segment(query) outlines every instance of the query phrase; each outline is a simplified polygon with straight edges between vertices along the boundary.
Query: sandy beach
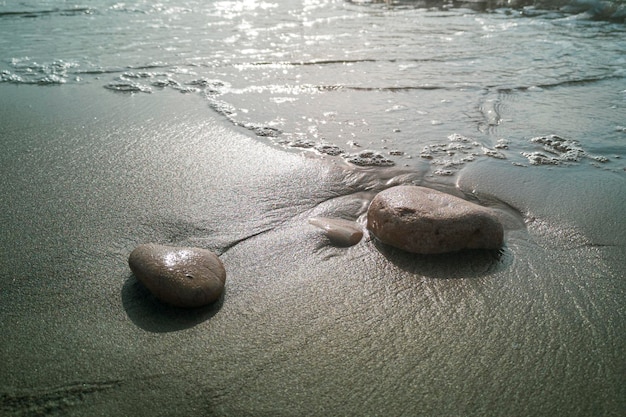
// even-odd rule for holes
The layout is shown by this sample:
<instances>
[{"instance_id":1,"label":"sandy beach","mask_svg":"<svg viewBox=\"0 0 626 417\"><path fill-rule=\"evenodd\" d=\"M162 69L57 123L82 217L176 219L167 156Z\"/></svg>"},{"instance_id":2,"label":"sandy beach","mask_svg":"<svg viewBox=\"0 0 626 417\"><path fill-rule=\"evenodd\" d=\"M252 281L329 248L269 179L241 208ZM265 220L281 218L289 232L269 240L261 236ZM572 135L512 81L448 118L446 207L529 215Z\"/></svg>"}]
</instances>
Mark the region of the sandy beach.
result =
<instances>
[{"instance_id":1,"label":"sandy beach","mask_svg":"<svg viewBox=\"0 0 626 417\"><path fill-rule=\"evenodd\" d=\"M588 168L512 167L509 162L491 159L469 165L454 177L430 177L421 172L350 168L342 159L283 150L226 123L197 96L166 90L151 95L114 93L96 85L45 87L1 84L0 89L1 194L0 317L0 414L8 416L60 415L69 416L585 416L619 416L626 408L626 237L624 173ZM333 247L308 218L317 216L359 219L375 192L402 182L433 187L495 208L505 225L505 247L498 253L477 251L435 256L408 255L366 239L350 248ZM126 261L135 245L150 242L208 248L218 253L227 270L226 292L216 304L197 310L181 310L161 305L133 278Z\"/></svg>"}]
</instances>

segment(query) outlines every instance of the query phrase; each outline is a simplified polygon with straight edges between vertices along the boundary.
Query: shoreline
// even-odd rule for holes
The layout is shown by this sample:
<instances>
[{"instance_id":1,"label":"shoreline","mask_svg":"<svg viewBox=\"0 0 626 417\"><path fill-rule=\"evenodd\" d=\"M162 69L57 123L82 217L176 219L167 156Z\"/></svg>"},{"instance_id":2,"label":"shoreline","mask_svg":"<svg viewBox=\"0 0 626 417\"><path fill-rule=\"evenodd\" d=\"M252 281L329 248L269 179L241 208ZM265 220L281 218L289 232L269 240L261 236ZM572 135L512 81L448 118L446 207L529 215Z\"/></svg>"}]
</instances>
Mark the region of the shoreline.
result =
<instances>
[{"instance_id":1,"label":"shoreline","mask_svg":"<svg viewBox=\"0 0 626 417\"><path fill-rule=\"evenodd\" d=\"M577 173L539 169L511 169L496 161L474 163L452 179L426 178L423 172L348 168L336 161L281 149L241 133L214 114L204 100L171 91L135 96L110 92L96 85L51 87L0 85L2 156L2 248L0 306L3 356L0 410L19 416L33 410L69 415L420 415L584 415L617 413L626 406L623 348L626 342L623 265L626 248L624 220L617 216L625 197L622 175L599 170ZM332 247L308 218L325 215L357 219L376 191L401 182L415 182L494 205L505 219L506 245L502 253L470 252L440 256L411 256L381 248L368 239L349 249ZM197 246L217 251L227 270L225 293L216 305L185 312L156 303L136 281L127 266L128 255L135 245L148 242Z\"/></svg>"}]
</instances>

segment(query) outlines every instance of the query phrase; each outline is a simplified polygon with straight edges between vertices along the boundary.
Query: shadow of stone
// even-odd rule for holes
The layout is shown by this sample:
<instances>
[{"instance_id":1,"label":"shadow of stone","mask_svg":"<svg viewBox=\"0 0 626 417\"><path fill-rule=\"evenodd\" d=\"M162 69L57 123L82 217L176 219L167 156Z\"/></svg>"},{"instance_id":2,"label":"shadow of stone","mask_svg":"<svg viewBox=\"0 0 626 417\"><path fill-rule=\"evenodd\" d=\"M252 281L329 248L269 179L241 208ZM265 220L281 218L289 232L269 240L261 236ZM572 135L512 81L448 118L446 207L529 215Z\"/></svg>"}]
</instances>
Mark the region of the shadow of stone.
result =
<instances>
[{"instance_id":1,"label":"shadow of stone","mask_svg":"<svg viewBox=\"0 0 626 417\"><path fill-rule=\"evenodd\" d=\"M475 249L449 253L432 255L423 255L407 252L383 243L375 238L372 238L372 242L377 249L389 262L410 273L438 279L451 279L474 278L490 275L510 267L513 261L513 255L506 247L496 250Z\"/></svg>"},{"instance_id":2,"label":"shadow of stone","mask_svg":"<svg viewBox=\"0 0 626 417\"><path fill-rule=\"evenodd\" d=\"M131 320L139 327L149 332L160 333L177 331L190 328L211 318L222 308L224 297L224 293L213 303L203 307L191 309L177 308L163 303L156 299L143 284L138 281L134 275L130 274L124 284L121 293L123 307Z\"/></svg>"}]
</instances>

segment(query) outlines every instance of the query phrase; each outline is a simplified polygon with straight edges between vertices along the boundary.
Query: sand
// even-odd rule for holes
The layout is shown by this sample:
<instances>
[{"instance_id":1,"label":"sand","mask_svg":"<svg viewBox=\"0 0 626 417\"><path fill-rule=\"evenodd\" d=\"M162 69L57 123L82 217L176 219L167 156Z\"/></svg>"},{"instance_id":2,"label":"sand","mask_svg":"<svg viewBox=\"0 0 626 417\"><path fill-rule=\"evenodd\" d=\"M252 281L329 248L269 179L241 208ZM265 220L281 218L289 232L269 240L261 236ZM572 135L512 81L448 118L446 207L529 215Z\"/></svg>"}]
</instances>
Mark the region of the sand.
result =
<instances>
[{"instance_id":1,"label":"sand","mask_svg":"<svg viewBox=\"0 0 626 417\"><path fill-rule=\"evenodd\" d=\"M441 179L383 169L353 170L340 160L281 150L230 126L210 110L202 98L170 91L132 95L114 93L93 85L50 87L0 85L1 252L0 257L0 415L292 416L583 415L619 415L626 407L626 279L626 229L623 211L626 194L624 175L588 167L583 169L516 168L504 161L474 162L455 177ZM320 229L307 222L312 216L359 218L375 192L386 187L409 181L464 196L497 209L505 226L505 249L500 253L478 251L436 256L407 255L364 238L356 247L333 247ZM186 312L159 304L132 276L126 261L134 246L148 242L209 248L220 254L228 275L224 296L211 307Z\"/></svg>"}]
</instances>

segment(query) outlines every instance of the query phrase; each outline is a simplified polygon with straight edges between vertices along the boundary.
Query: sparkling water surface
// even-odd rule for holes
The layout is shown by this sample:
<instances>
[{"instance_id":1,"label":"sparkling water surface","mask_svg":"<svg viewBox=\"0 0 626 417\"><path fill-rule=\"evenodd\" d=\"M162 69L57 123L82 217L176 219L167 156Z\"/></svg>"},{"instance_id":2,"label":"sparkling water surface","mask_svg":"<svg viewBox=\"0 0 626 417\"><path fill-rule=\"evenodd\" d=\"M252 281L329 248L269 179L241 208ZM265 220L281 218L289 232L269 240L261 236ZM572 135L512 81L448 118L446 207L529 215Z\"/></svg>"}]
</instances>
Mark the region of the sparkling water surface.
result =
<instances>
[{"instance_id":1,"label":"sparkling water surface","mask_svg":"<svg viewBox=\"0 0 626 417\"><path fill-rule=\"evenodd\" d=\"M622 16L624 5L616 1L610 20L597 11L608 2L588 2L567 14L578 1L552 11L534 7L516 8L450 7L444 2L414 2L392 3L347 2L342 0L266 1L202 1L182 0L120 2L103 0L90 3L41 1L29 4L0 3L0 77L1 82L49 85L98 83L115 93L156 94L167 88L204 96L208 105L234 124L278 145L343 157L348 164L428 168L432 175L455 175L463 166L483 158L503 159L520 168L535 165L592 166L623 172L626 128L626 29Z\"/></svg>"}]
</instances>

